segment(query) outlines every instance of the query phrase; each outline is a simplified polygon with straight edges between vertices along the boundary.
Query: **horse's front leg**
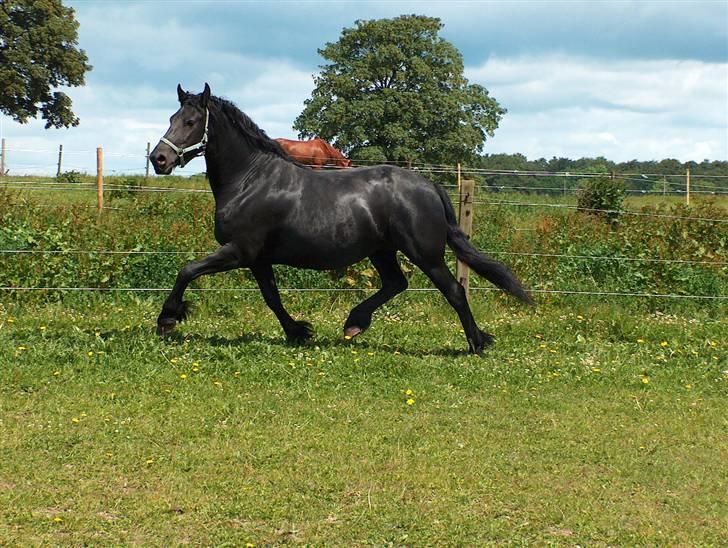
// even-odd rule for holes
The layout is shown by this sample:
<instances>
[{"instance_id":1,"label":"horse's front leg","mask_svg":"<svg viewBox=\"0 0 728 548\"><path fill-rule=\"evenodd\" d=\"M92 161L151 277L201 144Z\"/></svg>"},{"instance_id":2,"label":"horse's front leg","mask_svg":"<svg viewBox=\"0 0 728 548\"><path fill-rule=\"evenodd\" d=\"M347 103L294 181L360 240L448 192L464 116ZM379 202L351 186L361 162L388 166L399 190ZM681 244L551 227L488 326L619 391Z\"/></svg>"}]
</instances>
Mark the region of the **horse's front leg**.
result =
<instances>
[{"instance_id":1,"label":"horse's front leg","mask_svg":"<svg viewBox=\"0 0 728 548\"><path fill-rule=\"evenodd\" d=\"M234 269L242 266L240 254L236 246L230 243L223 246L216 251L201 260L190 262L181 269L178 275L174 286L163 306L157 321L157 335L163 337L173 330L176 324L186 318L188 310L187 304L183 299L183 295L189 283L200 276Z\"/></svg>"},{"instance_id":2,"label":"horse's front leg","mask_svg":"<svg viewBox=\"0 0 728 548\"><path fill-rule=\"evenodd\" d=\"M251 267L251 270L258 284L265 301L268 306L275 314L286 334L287 339L291 342L301 342L310 338L313 334L312 326L307 322L294 320L283 307L278 290L272 265L268 264L258 264Z\"/></svg>"}]
</instances>

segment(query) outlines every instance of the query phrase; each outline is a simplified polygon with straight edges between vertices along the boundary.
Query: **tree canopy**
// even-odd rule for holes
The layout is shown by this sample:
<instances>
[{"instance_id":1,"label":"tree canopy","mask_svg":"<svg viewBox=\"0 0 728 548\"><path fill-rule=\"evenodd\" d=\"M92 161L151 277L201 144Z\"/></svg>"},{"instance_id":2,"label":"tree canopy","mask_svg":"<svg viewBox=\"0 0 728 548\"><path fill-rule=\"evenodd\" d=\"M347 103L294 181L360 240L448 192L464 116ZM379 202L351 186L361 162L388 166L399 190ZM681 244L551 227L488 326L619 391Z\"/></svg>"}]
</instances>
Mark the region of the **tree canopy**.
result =
<instances>
[{"instance_id":1,"label":"tree canopy","mask_svg":"<svg viewBox=\"0 0 728 548\"><path fill-rule=\"evenodd\" d=\"M68 95L55 89L61 86L79 86L84 84L84 75L91 67L84 51L76 47L78 42L78 26L73 9L62 5L61 0L1 0L0 5L0 95L0 112L8 115L20 123L24 123L40 114L46 122L46 128L76 126L80 122L71 109L72 103Z\"/></svg>"},{"instance_id":2,"label":"tree canopy","mask_svg":"<svg viewBox=\"0 0 728 548\"><path fill-rule=\"evenodd\" d=\"M437 35L443 26L439 19L415 15L404 15L391 19L356 21L355 28L344 28L338 42L326 44L318 53L330 63L321 66L321 72L315 79L315 88L294 125L301 138L318 136L332 142L350 156L358 160L444 163L470 160L481 151L487 136L492 136L505 111L483 86L468 83L463 74L463 57L454 45Z\"/></svg>"}]
</instances>

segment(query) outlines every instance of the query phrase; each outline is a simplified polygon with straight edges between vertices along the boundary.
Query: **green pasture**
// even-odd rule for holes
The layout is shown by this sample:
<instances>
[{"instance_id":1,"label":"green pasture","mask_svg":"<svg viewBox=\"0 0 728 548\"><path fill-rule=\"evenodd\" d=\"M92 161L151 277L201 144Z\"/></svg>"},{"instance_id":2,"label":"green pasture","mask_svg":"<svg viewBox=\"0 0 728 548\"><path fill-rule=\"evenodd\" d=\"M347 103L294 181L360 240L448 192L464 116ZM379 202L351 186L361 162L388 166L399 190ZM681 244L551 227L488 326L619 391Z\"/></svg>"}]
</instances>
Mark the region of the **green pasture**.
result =
<instances>
[{"instance_id":1,"label":"green pasture","mask_svg":"<svg viewBox=\"0 0 728 548\"><path fill-rule=\"evenodd\" d=\"M281 287L327 289L315 292L284 291L283 300L294 316L314 323L316 335L307 345L291 346L258 294L246 273L227 273L194 283L194 315L165 341L153 335L164 292L135 290L170 287L177 269L196 252L214 248L209 195L116 193L102 216L65 192L0 191L0 249L35 252L0 255L0 287L99 287L108 291L1 290L0 302L0 545L151 545L269 546L282 544L408 546L439 545L723 545L728 527L728 402L726 232L723 224L704 219L726 219L724 201L702 200L688 208L675 202L627 203L648 216L621 216L618 223L559 208L510 208L476 203L474 242L511 266L530 288L553 291L577 290L587 294L537 293L538 308L525 307L498 292L474 290L470 297L476 320L497 339L482 357L471 356L455 315L436 292L410 292L399 296L376 314L370 330L350 343L341 337L347 312L378 283L368 264L334 274L278 269ZM175 251L171 254L102 254L102 250ZM430 287L420 273L410 271L410 287ZM588 294L597 293L670 294L673 298ZM555 198L521 195L518 199L557 203Z\"/></svg>"},{"instance_id":2,"label":"green pasture","mask_svg":"<svg viewBox=\"0 0 728 548\"><path fill-rule=\"evenodd\" d=\"M159 341L152 332L161 297L103 297L26 305L4 299L0 309L0 544L268 545L290 543L353 545L601 544L606 545L719 545L728 527L726 488L728 365L725 351L726 307L667 314L621 303L564 300L530 310L482 293L474 298L475 317L498 337L495 345L481 358L464 354L466 344L453 313L434 296L408 293L381 311L370 331L350 345L341 338L341 326L355 296L286 295L290 308L315 323L318 332L311 344L290 347L257 294L227 297L207 293L194 295L197 312L169 341Z\"/></svg>"}]
</instances>

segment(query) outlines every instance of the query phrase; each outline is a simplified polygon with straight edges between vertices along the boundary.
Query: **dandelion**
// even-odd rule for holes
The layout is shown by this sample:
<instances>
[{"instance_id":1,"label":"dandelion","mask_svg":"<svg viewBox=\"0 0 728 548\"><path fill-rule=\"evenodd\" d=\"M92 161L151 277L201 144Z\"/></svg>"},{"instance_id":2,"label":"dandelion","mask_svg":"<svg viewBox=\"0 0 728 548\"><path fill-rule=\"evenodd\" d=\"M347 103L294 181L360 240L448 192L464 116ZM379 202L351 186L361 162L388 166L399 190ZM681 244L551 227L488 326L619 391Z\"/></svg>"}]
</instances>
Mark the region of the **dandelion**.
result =
<instances>
[{"instance_id":1,"label":"dandelion","mask_svg":"<svg viewBox=\"0 0 728 548\"><path fill-rule=\"evenodd\" d=\"M180 379L184 379L183 380L187 378L187 375L183 373L183 374L180 375Z\"/></svg>"},{"instance_id":2,"label":"dandelion","mask_svg":"<svg viewBox=\"0 0 728 548\"><path fill-rule=\"evenodd\" d=\"M646 342L645 339L639 338L638 338L636 342L640 344L644 344Z\"/></svg>"},{"instance_id":3,"label":"dandelion","mask_svg":"<svg viewBox=\"0 0 728 548\"><path fill-rule=\"evenodd\" d=\"M56 517L53 518L53 522L57 523L61 523L63 521L61 517L56 516Z\"/></svg>"},{"instance_id":4,"label":"dandelion","mask_svg":"<svg viewBox=\"0 0 728 548\"><path fill-rule=\"evenodd\" d=\"M94 352L92 351L88 351L87 355L90 357L92 357L94 354Z\"/></svg>"},{"instance_id":5,"label":"dandelion","mask_svg":"<svg viewBox=\"0 0 728 548\"><path fill-rule=\"evenodd\" d=\"M79 423L79 418L75 417L72 417L71 422L75 424Z\"/></svg>"},{"instance_id":6,"label":"dandelion","mask_svg":"<svg viewBox=\"0 0 728 548\"><path fill-rule=\"evenodd\" d=\"M669 346L669 343L666 341L662 341L660 344L660 346L664 348L665 347Z\"/></svg>"},{"instance_id":7,"label":"dandelion","mask_svg":"<svg viewBox=\"0 0 728 548\"><path fill-rule=\"evenodd\" d=\"M592 367L592 371L596 373L602 372L601 371L601 369L596 367Z\"/></svg>"},{"instance_id":8,"label":"dandelion","mask_svg":"<svg viewBox=\"0 0 728 548\"><path fill-rule=\"evenodd\" d=\"M413 391L410 389L408 389L404 391L405 395L409 396L413 394Z\"/></svg>"},{"instance_id":9,"label":"dandelion","mask_svg":"<svg viewBox=\"0 0 728 548\"><path fill-rule=\"evenodd\" d=\"M650 382L649 377L645 376L644 375L641 379L641 382L646 385L647 384Z\"/></svg>"},{"instance_id":10,"label":"dandelion","mask_svg":"<svg viewBox=\"0 0 728 548\"><path fill-rule=\"evenodd\" d=\"M245 548L255 548L256 545L252 543L246 541Z\"/></svg>"},{"instance_id":11,"label":"dandelion","mask_svg":"<svg viewBox=\"0 0 728 548\"><path fill-rule=\"evenodd\" d=\"M45 326L40 326L40 330L42 331L46 331L47 329L47 327Z\"/></svg>"},{"instance_id":12,"label":"dandelion","mask_svg":"<svg viewBox=\"0 0 728 548\"><path fill-rule=\"evenodd\" d=\"M415 402L416 401L412 398L408 398L410 399L407 399L406 403L408 406L412 406Z\"/></svg>"},{"instance_id":13,"label":"dandelion","mask_svg":"<svg viewBox=\"0 0 728 548\"><path fill-rule=\"evenodd\" d=\"M154 463L154 459L152 458L148 458L145 462L145 464L150 465Z\"/></svg>"},{"instance_id":14,"label":"dandelion","mask_svg":"<svg viewBox=\"0 0 728 548\"><path fill-rule=\"evenodd\" d=\"M717 342L715 341L710 341L709 343L711 347L715 347L717 346Z\"/></svg>"}]
</instances>

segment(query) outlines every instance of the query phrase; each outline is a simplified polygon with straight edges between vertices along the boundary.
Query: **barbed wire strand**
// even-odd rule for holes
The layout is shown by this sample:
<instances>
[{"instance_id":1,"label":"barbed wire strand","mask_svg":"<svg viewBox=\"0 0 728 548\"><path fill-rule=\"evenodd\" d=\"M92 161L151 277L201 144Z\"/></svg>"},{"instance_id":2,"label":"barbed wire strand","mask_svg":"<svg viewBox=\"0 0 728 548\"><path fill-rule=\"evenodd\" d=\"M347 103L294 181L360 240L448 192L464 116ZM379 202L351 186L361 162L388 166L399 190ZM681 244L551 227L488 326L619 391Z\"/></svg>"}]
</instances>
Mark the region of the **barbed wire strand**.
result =
<instances>
[{"instance_id":1,"label":"barbed wire strand","mask_svg":"<svg viewBox=\"0 0 728 548\"><path fill-rule=\"evenodd\" d=\"M677 259L662 259L634 257L615 257L592 255L584 255L549 253L538 253L495 251L485 251L485 254L547 258L560 258L584 260L640 262L670 264L691 264L716 265L727 265L728 261L695 260ZM0 249L0 254L13 255L32 255L36 254L55 255L163 255L184 255L203 256L213 253L210 251L198 251L192 250L188 251L170 250L84 250L80 249L60 250L24 249L20 250L6 249Z\"/></svg>"},{"instance_id":2,"label":"barbed wire strand","mask_svg":"<svg viewBox=\"0 0 728 548\"><path fill-rule=\"evenodd\" d=\"M540 294L579 295L584 296L608 296L631 297L684 299L711 300L728 300L728 296L665 294L658 294L634 292L596 292L573 290L562 290L530 289L529 293ZM72 291L103 292L169 292L173 288L114 288L92 287L36 287L0 286L0 291ZM282 292L296 293L317 292L371 292L378 291L378 288L278 288ZM260 292L259 288L188 288L187 291L196 292ZM437 288L407 288L406 292L439 292ZM500 289L484 287L471 287L470 291L491 291L500 292Z\"/></svg>"}]
</instances>

